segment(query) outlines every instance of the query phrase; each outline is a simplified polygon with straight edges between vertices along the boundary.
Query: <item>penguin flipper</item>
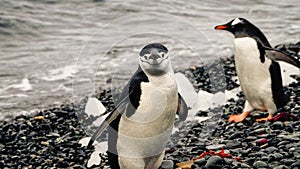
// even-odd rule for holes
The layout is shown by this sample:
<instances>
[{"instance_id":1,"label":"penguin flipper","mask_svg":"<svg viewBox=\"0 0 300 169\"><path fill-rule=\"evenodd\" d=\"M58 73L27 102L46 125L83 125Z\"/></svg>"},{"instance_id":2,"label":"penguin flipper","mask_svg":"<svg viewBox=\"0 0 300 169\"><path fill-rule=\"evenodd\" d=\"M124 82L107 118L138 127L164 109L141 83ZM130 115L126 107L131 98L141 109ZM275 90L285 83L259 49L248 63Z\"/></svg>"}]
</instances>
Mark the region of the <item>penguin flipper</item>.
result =
<instances>
[{"instance_id":1,"label":"penguin flipper","mask_svg":"<svg viewBox=\"0 0 300 169\"><path fill-rule=\"evenodd\" d=\"M89 142L87 148L91 147L94 142L100 135L110 124L112 122L119 116L120 116L122 111L126 108L127 104L126 104L129 97L128 96L123 99L122 100L109 114L106 118L97 129L91 138Z\"/></svg>"},{"instance_id":2,"label":"penguin flipper","mask_svg":"<svg viewBox=\"0 0 300 169\"><path fill-rule=\"evenodd\" d=\"M178 92L178 105L176 114L178 115L180 120L183 121L185 121L187 117L188 113L188 108L186 103L180 94Z\"/></svg>"},{"instance_id":3,"label":"penguin flipper","mask_svg":"<svg viewBox=\"0 0 300 169\"><path fill-rule=\"evenodd\" d=\"M124 87L116 106L115 107L109 114L109 115L102 123L97 129L96 131L91 138L89 142L88 147L91 147L93 143L100 135L111 123L125 112L124 110L127 109L125 116L129 117L135 113L136 108L137 108L139 103L139 99L140 99L138 95L141 93L140 84L143 82L148 82L148 79L144 72L142 71L140 67L138 69L132 77L131 81Z\"/></svg>"},{"instance_id":4,"label":"penguin flipper","mask_svg":"<svg viewBox=\"0 0 300 169\"><path fill-rule=\"evenodd\" d=\"M267 47L263 47L265 48L265 56L270 59L272 60L279 61L283 61L293 65L299 68L300 68L300 58L296 59L295 57L288 55L285 53L275 49Z\"/></svg>"}]
</instances>

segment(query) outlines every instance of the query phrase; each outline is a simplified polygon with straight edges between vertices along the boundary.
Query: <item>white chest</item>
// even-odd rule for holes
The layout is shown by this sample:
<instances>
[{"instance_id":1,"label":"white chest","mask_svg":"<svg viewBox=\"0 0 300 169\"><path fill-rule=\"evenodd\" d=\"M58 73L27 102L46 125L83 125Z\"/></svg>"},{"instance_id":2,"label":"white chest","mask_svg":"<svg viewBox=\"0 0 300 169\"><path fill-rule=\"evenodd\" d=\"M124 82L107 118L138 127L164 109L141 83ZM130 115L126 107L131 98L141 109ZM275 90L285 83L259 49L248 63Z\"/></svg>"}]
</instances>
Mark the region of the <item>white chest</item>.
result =
<instances>
[{"instance_id":1,"label":"white chest","mask_svg":"<svg viewBox=\"0 0 300 169\"><path fill-rule=\"evenodd\" d=\"M178 93L177 84L173 76L167 76L163 77L159 77L155 79L153 78L149 78L150 82L141 82L141 94L138 108L131 117L122 116L119 126L119 132L133 137L147 137L155 135L164 131L168 128L172 128L175 119L178 102Z\"/></svg>"},{"instance_id":2,"label":"white chest","mask_svg":"<svg viewBox=\"0 0 300 169\"><path fill-rule=\"evenodd\" d=\"M133 115L128 118L126 116L122 116L119 123L117 150L120 156L143 157L147 157L155 155L162 153L167 142L171 134L175 118L178 102L178 94L177 85L174 78L172 83L169 81L165 83L142 83L141 85L142 93L140 97L139 105L137 109Z\"/></svg>"},{"instance_id":3,"label":"white chest","mask_svg":"<svg viewBox=\"0 0 300 169\"><path fill-rule=\"evenodd\" d=\"M254 105L255 104L262 104L257 102L261 99L262 95L266 95L270 97L272 93L271 90L271 78L269 68L271 64L271 60L266 57L264 63L261 62L260 57L260 53L257 47L257 44L255 40L251 38L246 37L244 38L235 38L234 42L235 46L235 61L237 74L244 94L247 100Z\"/></svg>"},{"instance_id":4,"label":"white chest","mask_svg":"<svg viewBox=\"0 0 300 169\"><path fill-rule=\"evenodd\" d=\"M137 109L133 115L128 119L125 117L120 120L126 120L126 123L133 125L137 125L146 126L147 128L152 127L157 129L154 130L160 131L159 127L160 128L164 129L168 126L173 125L177 108L178 100L178 92L177 85L174 79L169 79L169 81L164 83L159 83L145 82L141 83L141 89L142 93L141 93L139 105Z\"/></svg>"}]
</instances>

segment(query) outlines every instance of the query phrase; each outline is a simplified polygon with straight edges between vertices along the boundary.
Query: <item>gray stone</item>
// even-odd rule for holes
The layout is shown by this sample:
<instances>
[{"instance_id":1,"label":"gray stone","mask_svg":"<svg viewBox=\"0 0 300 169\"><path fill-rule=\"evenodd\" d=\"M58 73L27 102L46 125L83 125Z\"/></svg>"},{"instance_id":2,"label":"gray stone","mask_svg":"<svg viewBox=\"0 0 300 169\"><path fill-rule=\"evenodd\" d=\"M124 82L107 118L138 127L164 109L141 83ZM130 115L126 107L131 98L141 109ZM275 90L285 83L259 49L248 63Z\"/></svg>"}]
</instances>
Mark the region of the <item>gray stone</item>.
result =
<instances>
[{"instance_id":1,"label":"gray stone","mask_svg":"<svg viewBox=\"0 0 300 169\"><path fill-rule=\"evenodd\" d=\"M296 149L300 147L300 143L290 143L292 144L287 144L286 147L287 148L289 149L295 147ZM300 148L299 151L300 153Z\"/></svg>"},{"instance_id":2,"label":"gray stone","mask_svg":"<svg viewBox=\"0 0 300 169\"><path fill-rule=\"evenodd\" d=\"M242 123L238 123L237 122L236 127L237 127L241 128L246 126Z\"/></svg>"},{"instance_id":3,"label":"gray stone","mask_svg":"<svg viewBox=\"0 0 300 169\"><path fill-rule=\"evenodd\" d=\"M270 126L274 129L283 129L285 127L284 123L280 121L277 121L275 122Z\"/></svg>"},{"instance_id":4,"label":"gray stone","mask_svg":"<svg viewBox=\"0 0 300 169\"><path fill-rule=\"evenodd\" d=\"M244 163L240 163L240 167L243 168L252 168L250 166Z\"/></svg>"},{"instance_id":5,"label":"gray stone","mask_svg":"<svg viewBox=\"0 0 300 169\"><path fill-rule=\"evenodd\" d=\"M269 161L270 157L268 156L264 156L259 159L262 161L267 161L265 162Z\"/></svg>"},{"instance_id":6,"label":"gray stone","mask_svg":"<svg viewBox=\"0 0 300 169\"><path fill-rule=\"evenodd\" d=\"M225 144L220 144L216 145L212 145L206 146L206 149L209 150L219 150L225 147Z\"/></svg>"},{"instance_id":7,"label":"gray stone","mask_svg":"<svg viewBox=\"0 0 300 169\"><path fill-rule=\"evenodd\" d=\"M257 161L252 165L256 168L267 168L268 166L266 162L261 161Z\"/></svg>"},{"instance_id":8,"label":"gray stone","mask_svg":"<svg viewBox=\"0 0 300 169\"><path fill-rule=\"evenodd\" d=\"M241 143L240 142L235 140L232 140L227 143L226 144L226 148L231 149L241 147Z\"/></svg>"},{"instance_id":9,"label":"gray stone","mask_svg":"<svg viewBox=\"0 0 300 169\"><path fill-rule=\"evenodd\" d=\"M164 160L162 163L160 168L163 169L173 169L174 168L174 164L172 160Z\"/></svg>"},{"instance_id":10,"label":"gray stone","mask_svg":"<svg viewBox=\"0 0 300 169\"><path fill-rule=\"evenodd\" d=\"M264 150L269 153L273 153L279 150L278 149L278 148L271 146L273 147L269 147Z\"/></svg>"},{"instance_id":11,"label":"gray stone","mask_svg":"<svg viewBox=\"0 0 300 169\"><path fill-rule=\"evenodd\" d=\"M282 158L281 163L286 165L289 166L297 161L293 160L294 159L283 159Z\"/></svg>"},{"instance_id":12,"label":"gray stone","mask_svg":"<svg viewBox=\"0 0 300 169\"><path fill-rule=\"evenodd\" d=\"M240 132L236 132L232 134L227 138L230 140L237 139L235 138L239 138L244 134Z\"/></svg>"},{"instance_id":13,"label":"gray stone","mask_svg":"<svg viewBox=\"0 0 300 169\"><path fill-rule=\"evenodd\" d=\"M281 166L274 167L274 169L288 169L290 168L284 165L279 165Z\"/></svg>"},{"instance_id":14,"label":"gray stone","mask_svg":"<svg viewBox=\"0 0 300 169\"><path fill-rule=\"evenodd\" d=\"M252 141L257 139L257 137L253 136L248 136L246 139L246 141Z\"/></svg>"},{"instance_id":15,"label":"gray stone","mask_svg":"<svg viewBox=\"0 0 300 169\"><path fill-rule=\"evenodd\" d=\"M295 133L291 134L287 134L289 135L281 134L276 137L278 137L284 139L284 140L295 141L295 142L300 141L300 133Z\"/></svg>"},{"instance_id":16,"label":"gray stone","mask_svg":"<svg viewBox=\"0 0 300 169\"><path fill-rule=\"evenodd\" d=\"M294 153L294 157L299 160L300 160L300 154L298 153Z\"/></svg>"},{"instance_id":17,"label":"gray stone","mask_svg":"<svg viewBox=\"0 0 300 169\"><path fill-rule=\"evenodd\" d=\"M295 167L300 168L300 161L296 162L291 165L291 168L297 168Z\"/></svg>"},{"instance_id":18,"label":"gray stone","mask_svg":"<svg viewBox=\"0 0 300 169\"><path fill-rule=\"evenodd\" d=\"M229 158L224 158L225 165L226 164L230 165L237 161L234 160Z\"/></svg>"},{"instance_id":19,"label":"gray stone","mask_svg":"<svg viewBox=\"0 0 300 169\"><path fill-rule=\"evenodd\" d=\"M261 113L260 113L256 111L251 114L253 117L254 118L256 119L261 117Z\"/></svg>"},{"instance_id":20,"label":"gray stone","mask_svg":"<svg viewBox=\"0 0 300 169\"><path fill-rule=\"evenodd\" d=\"M289 144L291 142L287 141L282 141L278 143L278 146L285 145Z\"/></svg>"},{"instance_id":21,"label":"gray stone","mask_svg":"<svg viewBox=\"0 0 300 169\"><path fill-rule=\"evenodd\" d=\"M249 148L245 150L241 150L240 152L243 156L247 156L251 151L251 148Z\"/></svg>"},{"instance_id":22,"label":"gray stone","mask_svg":"<svg viewBox=\"0 0 300 169\"><path fill-rule=\"evenodd\" d=\"M195 160L194 163L200 166L203 166L206 162L207 161L203 158L202 158Z\"/></svg>"},{"instance_id":23,"label":"gray stone","mask_svg":"<svg viewBox=\"0 0 300 169\"><path fill-rule=\"evenodd\" d=\"M254 135L263 133L267 130L265 128L259 128L251 132L251 134L252 134ZM249 133L249 134L250 134L250 133Z\"/></svg>"},{"instance_id":24,"label":"gray stone","mask_svg":"<svg viewBox=\"0 0 300 169\"><path fill-rule=\"evenodd\" d=\"M251 153L247 156L252 157L260 157L267 156L266 153L262 152L254 152L256 153Z\"/></svg>"},{"instance_id":25,"label":"gray stone","mask_svg":"<svg viewBox=\"0 0 300 169\"><path fill-rule=\"evenodd\" d=\"M268 157L268 161L278 161L282 159L283 157L283 155L279 153L272 153L274 154L270 154Z\"/></svg>"},{"instance_id":26,"label":"gray stone","mask_svg":"<svg viewBox=\"0 0 300 169\"><path fill-rule=\"evenodd\" d=\"M289 149L289 152L294 154L297 153L299 154L300 152L300 147L293 147Z\"/></svg>"},{"instance_id":27,"label":"gray stone","mask_svg":"<svg viewBox=\"0 0 300 169\"><path fill-rule=\"evenodd\" d=\"M208 168L217 167L222 167L222 165L224 162L223 158L222 158L218 156L211 156L207 161L206 165L204 166Z\"/></svg>"}]
</instances>

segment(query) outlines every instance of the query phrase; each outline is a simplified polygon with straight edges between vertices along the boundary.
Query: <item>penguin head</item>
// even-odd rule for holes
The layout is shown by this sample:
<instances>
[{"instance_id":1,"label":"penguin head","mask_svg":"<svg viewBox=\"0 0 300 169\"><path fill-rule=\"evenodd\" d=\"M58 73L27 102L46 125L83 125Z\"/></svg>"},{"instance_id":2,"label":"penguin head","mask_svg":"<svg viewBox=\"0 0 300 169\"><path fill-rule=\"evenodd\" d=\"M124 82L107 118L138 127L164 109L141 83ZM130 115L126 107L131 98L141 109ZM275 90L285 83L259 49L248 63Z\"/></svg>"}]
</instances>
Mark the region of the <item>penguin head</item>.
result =
<instances>
[{"instance_id":1,"label":"penguin head","mask_svg":"<svg viewBox=\"0 0 300 169\"><path fill-rule=\"evenodd\" d=\"M145 73L150 75L157 76L167 73L170 69L170 58L168 53L168 49L163 45L159 43L153 43L147 45L140 51L139 56L139 64L142 69Z\"/></svg>"},{"instance_id":2,"label":"penguin head","mask_svg":"<svg viewBox=\"0 0 300 169\"><path fill-rule=\"evenodd\" d=\"M270 45L267 39L264 34L260 31L258 27L257 27L253 24L247 20L243 18L236 18L225 24L216 26L215 27L216 30L225 30L230 32L236 37L234 38L250 37L263 44L265 45L263 46L270 46Z\"/></svg>"},{"instance_id":3,"label":"penguin head","mask_svg":"<svg viewBox=\"0 0 300 169\"><path fill-rule=\"evenodd\" d=\"M259 32L260 32L256 26L255 26L247 20L243 18L236 18L225 24L216 26L215 27L216 30L225 30L230 32L236 37L243 37L252 36Z\"/></svg>"}]
</instances>

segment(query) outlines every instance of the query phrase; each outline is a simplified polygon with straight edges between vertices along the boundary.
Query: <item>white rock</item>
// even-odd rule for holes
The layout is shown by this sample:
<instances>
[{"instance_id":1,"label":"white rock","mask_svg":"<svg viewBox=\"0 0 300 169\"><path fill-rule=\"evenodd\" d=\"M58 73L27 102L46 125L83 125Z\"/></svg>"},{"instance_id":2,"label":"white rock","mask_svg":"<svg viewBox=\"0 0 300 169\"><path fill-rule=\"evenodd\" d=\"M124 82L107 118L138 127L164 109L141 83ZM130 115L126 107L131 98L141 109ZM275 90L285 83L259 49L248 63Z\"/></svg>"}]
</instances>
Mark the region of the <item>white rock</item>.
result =
<instances>
[{"instance_id":1,"label":"white rock","mask_svg":"<svg viewBox=\"0 0 300 169\"><path fill-rule=\"evenodd\" d=\"M284 62L279 61L281 62L279 62L281 69L282 75L283 85L286 86L289 84L293 82L295 82L297 81L289 76L292 75L300 75L300 69L288 63Z\"/></svg>"},{"instance_id":2,"label":"white rock","mask_svg":"<svg viewBox=\"0 0 300 169\"><path fill-rule=\"evenodd\" d=\"M106 109L100 101L96 98L88 98L88 101L85 107L85 112L89 115L99 116L99 115L103 114L106 110Z\"/></svg>"},{"instance_id":3,"label":"white rock","mask_svg":"<svg viewBox=\"0 0 300 169\"><path fill-rule=\"evenodd\" d=\"M106 153L106 152L108 148L108 142L106 141L100 142L100 143L96 141L95 141L94 145L95 149L95 151L102 153Z\"/></svg>"},{"instance_id":4,"label":"white rock","mask_svg":"<svg viewBox=\"0 0 300 169\"><path fill-rule=\"evenodd\" d=\"M198 93L198 97L197 110L200 111L200 110L204 111L212 107L213 99L213 94L205 91L200 90Z\"/></svg>"},{"instance_id":5,"label":"white rock","mask_svg":"<svg viewBox=\"0 0 300 169\"><path fill-rule=\"evenodd\" d=\"M87 168L88 166L88 168L94 165L99 165L101 161L101 157L99 156L99 152L95 151L91 154L89 161L88 159Z\"/></svg>"},{"instance_id":6,"label":"white rock","mask_svg":"<svg viewBox=\"0 0 300 169\"><path fill-rule=\"evenodd\" d=\"M178 90L180 94L183 98L187 104L187 106L192 108L195 104L196 102L197 104L198 97L192 84L188 79L189 78L185 77L182 73L176 73L175 76L175 78L177 82L178 86Z\"/></svg>"},{"instance_id":7,"label":"white rock","mask_svg":"<svg viewBox=\"0 0 300 169\"><path fill-rule=\"evenodd\" d=\"M198 105L198 94L196 93L194 88L192 84L188 79L189 78L185 77L182 73L176 73L175 76L178 86L178 90L181 95L185 101L188 107L189 107L188 116L186 120L187 121L193 121L198 110L197 103Z\"/></svg>"},{"instance_id":8,"label":"white rock","mask_svg":"<svg viewBox=\"0 0 300 169\"><path fill-rule=\"evenodd\" d=\"M226 90L225 93L225 97L226 101L232 98L235 100L237 100L239 97L236 95L242 90L240 89L242 88L238 87L236 88L235 88L231 90Z\"/></svg>"},{"instance_id":9,"label":"white rock","mask_svg":"<svg viewBox=\"0 0 300 169\"><path fill-rule=\"evenodd\" d=\"M89 141L90 141L91 137L86 137L82 138L79 142L79 144L81 144L83 146L87 146Z\"/></svg>"}]
</instances>

